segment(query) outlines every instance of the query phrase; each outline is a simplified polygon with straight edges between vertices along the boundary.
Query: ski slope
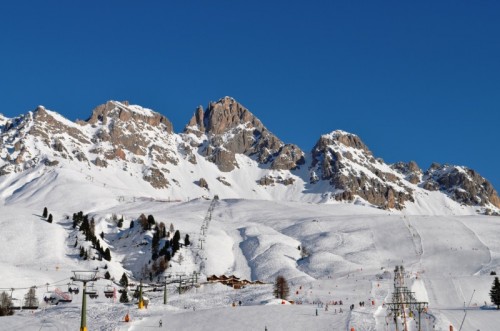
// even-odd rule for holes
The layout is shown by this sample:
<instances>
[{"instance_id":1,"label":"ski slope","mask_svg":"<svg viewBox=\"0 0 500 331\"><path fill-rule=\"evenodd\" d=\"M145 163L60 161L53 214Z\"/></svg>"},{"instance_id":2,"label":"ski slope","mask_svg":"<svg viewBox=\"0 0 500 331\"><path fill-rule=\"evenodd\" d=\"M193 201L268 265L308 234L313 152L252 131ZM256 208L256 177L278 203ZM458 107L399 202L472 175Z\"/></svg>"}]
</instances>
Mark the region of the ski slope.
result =
<instances>
[{"instance_id":1,"label":"ski slope","mask_svg":"<svg viewBox=\"0 0 500 331\"><path fill-rule=\"evenodd\" d=\"M494 330L500 322L500 314L490 309L481 309L485 304L490 305L489 292L493 280L490 271L500 272L500 218L470 215L468 211L425 199L425 212L415 206L401 211L387 211L360 204L238 199L222 199L216 202L204 234L200 230L206 219L212 200L193 198L173 202L152 199L147 187L137 186L135 180L119 183L111 176L82 181L74 170L59 169L43 177L34 170L30 176L9 177L8 182L1 182L0 255L0 291L7 291L15 299L22 299L28 288L36 284L39 299L58 288L66 292L73 270L99 270L100 276L107 270L116 281L99 280L94 284L100 293L98 299L88 299L87 325L89 330L146 330L158 327L159 320L163 320L163 329L192 330L307 330L395 330L393 321L387 318L386 302L390 301L393 288L392 270L402 264L409 273L406 282L419 300L429 301L429 315L424 315L423 330L449 330L450 323L457 330L464 316L464 304L471 300L463 330ZM130 221L136 221L141 213L154 215L156 222L170 223L184 235L189 233L192 245L181 248L182 260L175 255L167 272L191 274L200 271L200 286L179 295L174 285L168 286L168 305L163 305L163 292L147 292L150 302L148 309L140 310L133 304L123 304L104 298L102 292L107 285L114 285L125 271L134 283L145 277L140 272L151 258L152 231L141 231L138 224L130 230ZM55 306L42 303L37 311L17 311L14 316L0 318L0 330L76 330L80 325L81 291L72 302ZM104 233L103 247L111 249L112 261L81 260L74 242L85 245L81 233L72 228L71 215L80 210L92 216L96 223L96 233ZM223 285L206 283L206 277L213 274L234 275L243 279L264 281L265 285L250 285L238 290ZM274 300L272 283L279 274L289 281L292 304ZM54 218L53 224L46 223L41 216L45 205ZM119 230L111 215L124 216L124 226ZM302 259L298 246L304 246L309 254ZM343 300L343 306L330 304L326 310L326 303ZM376 278L385 271L392 275L383 279ZM132 319L128 324L122 321L128 312ZM410 330L416 330L416 322L409 321ZM119 189L122 185L129 187L127 194ZM196 196L194 192L183 192L187 196ZM241 301L241 306L232 304Z\"/></svg>"}]
</instances>

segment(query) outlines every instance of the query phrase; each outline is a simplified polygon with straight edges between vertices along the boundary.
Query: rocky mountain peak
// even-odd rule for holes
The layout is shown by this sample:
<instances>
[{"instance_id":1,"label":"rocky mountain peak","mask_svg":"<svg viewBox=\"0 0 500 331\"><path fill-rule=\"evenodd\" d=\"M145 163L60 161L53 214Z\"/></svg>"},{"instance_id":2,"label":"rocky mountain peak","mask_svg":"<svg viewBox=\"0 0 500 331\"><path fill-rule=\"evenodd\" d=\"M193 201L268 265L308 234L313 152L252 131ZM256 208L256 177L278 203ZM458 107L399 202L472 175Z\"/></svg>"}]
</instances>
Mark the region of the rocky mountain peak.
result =
<instances>
[{"instance_id":1,"label":"rocky mountain peak","mask_svg":"<svg viewBox=\"0 0 500 331\"><path fill-rule=\"evenodd\" d=\"M245 107L231 97L224 97L218 101L209 103L207 109L202 113L202 107L198 107L185 129L186 134L192 133L199 137L204 135L206 143L201 153L210 161L216 164L220 170L227 172L239 166L236 160L235 154L242 154L255 157L260 164L270 164L271 169L294 169L299 165L304 163L304 154L296 145L287 145L274 135Z\"/></svg>"},{"instance_id":2,"label":"rocky mountain peak","mask_svg":"<svg viewBox=\"0 0 500 331\"><path fill-rule=\"evenodd\" d=\"M490 204L500 209L500 200L497 193L489 181L472 169L461 166L447 165L449 164L442 165L438 163L433 163L428 170L424 173L422 187L428 190L438 190L447 194L454 200L467 205L472 205L487 206Z\"/></svg>"},{"instance_id":3,"label":"rocky mountain peak","mask_svg":"<svg viewBox=\"0 0 500 331\"><path fill-rule=\"evenodd\" d=\"M352 148L361 150L368 154L372 154L368 148L358 136L354 134L345 131L339 130L335 130L335 131L321 136L319 142L320 146L325 146L335 144L341 144L347 147L352 147Z\"/></svg>"},{"instance_id":4,"label":"rocky mountain peak","mask_svg":"<svg viewBox=\"0 0 500 331\"><path fill-rule=\"evenodd\" d=\"M100 105L94 109L90 118L86 121L81 121L78 123L82 125L89 124L94 125L98 123L105 125L107 125L109 119L118 120L122 122L127 122L134 121L138 123L145 123L151 126L158 127L162 126L162 130L170 134L173 133L173 127L171 122L164 116L152 110L134 105L130 105L128 101L119 102L117 101L109 101L104 104Z\"/></svg>"},{"instance_id":5,"label":"rocky mountain peak","mask_svg":"<svg viewBox=\"0 0 500 331\"><path fill-rule=\"evenodd\" d=\"M196 110L193 116L186 127L185 132L195 132L217 135L223 134L241 125L247 128L255 128L261 130L265 128L260 121L246 108L235 100L234 98L225 96L216 102L210 102L205 112L200 105Z\"/></svg>"},{"instance_id":6,"label":"rocky mountain peak","mask_svg":"<svg viewBox=\"0 0 500 331\"><path fill-rule=\"evenodd\" d=\"M313 185L320 180L327 180L331 185L335 200L352 200L358 196L371 203L382 208L392 208L403 209L405 201L413 201L412 190L402 180L402 176L392 169L380 159L374 159L372 153L359 137L341 130L337 130L321 136L312 151L312 159L310 181Z\"/></svg>"}]
</instances>

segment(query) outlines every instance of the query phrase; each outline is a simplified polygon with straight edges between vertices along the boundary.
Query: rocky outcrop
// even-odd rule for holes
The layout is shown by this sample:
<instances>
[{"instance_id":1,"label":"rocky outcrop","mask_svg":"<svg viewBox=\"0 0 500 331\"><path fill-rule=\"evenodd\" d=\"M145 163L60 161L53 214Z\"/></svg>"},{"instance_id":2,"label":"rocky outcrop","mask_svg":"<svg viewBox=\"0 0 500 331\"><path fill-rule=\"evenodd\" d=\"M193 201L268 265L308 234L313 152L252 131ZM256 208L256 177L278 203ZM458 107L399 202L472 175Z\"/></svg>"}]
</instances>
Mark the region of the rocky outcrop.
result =
<instances>
[{"instance_id":1,"label":"rocky outcrop","mask_svg":"<svg viewBox=\"0 0 500 331\"><path fill-rule=\"evenodd\" d=\"M226 186L230 187L231 185L227 180L225 177L221 176L220 176L216 178L218 179L217 180Z\"/></svg>"},{"instance_id":2,"label":"rocky outcrop","mask_svg":"<svg viewBox=\"0 0 500 331\"><path fill-rule=\"evenodd\" d=\"M167 118L160 114L150 110L137 106L130 106L127 102L123 103L112 101L108 101L107 103L99 106L94 109L91 117L85 122L77 122L81 125L90 125L99 128L92 140L93 143L100 143L104 142L112 145L113 149L108 151L108 155L114 155L120 158L125 156L123 151L127 151L135 155L144 156L149 153L152 156L159 162L163 164L168 162L175 163L175 159L167 157L169 151L160 148L152 142L152 138L144 134L144 132L156 131L162 135L167 136L173 133L172 124ZM121 150L120 154L116 154L115 150Z\"/></svg>"},{"instance_id":3,"label":"rocky outcrop","mask_svg":"<svg viewBox=\"0 0 500 331\"><path fill-rule=\"evenodd\" d=\"M204 188L208 190L209 188L208 184L206 180L207 179L201 178L200 178L198 182L198 186L201 186L199 187Z\"/></svg>"},{"instance_id":4,"label":"rocky outcrop","mask_svg":"<svg viewBox=\"0 0 500 331\"><path fill-rule=\"evenodd\" d=\"M89 124L93 125L100 124L107 125L109 120L114 120L118 119L122 122L128 122L143 123L155 127L161 127L163 131L172 134L173 132L173 127L170 121L164 116L151 110L136 106L130 106L128 101L119 102L115 101L109 101L105 104L99 105L94 109L90 118L84 122L78 122L82 125Z\"/></svg>"},{"instance_id":5,"label":"rocky outcrop","mask_svg":"<svg viewBox=\"0 0 500 331\"><path fill-rule=\"evenodd\" d=\"M411 161L407 163L403 162L399 162L392 165L391 164L391 168L395 170L401 174L404 175L406 180L413 184L417 184L421 182L422 175L422 171L418 165L415 161Z\"/></svg>"},{"instance_id":6,"label":"rocky outcrop","mask_svg":"<svg viewBox=\"0 0 500 331\"><path fill-rule=\"evenodd\" d=\"M257 181L259 185L266 186L273 185L275 182L274 178L273 178L270 176L263 176Z\"/></svg>"},{"instance_id":7,"label":"rocky outcrop","mask_svg":"<svg viewBox=\"0 0 500 331\"><path fill-rule=\"evenodd\" d=\"M162 171L157 168L151 168L147 170L143 176L143 179L151 184L151 186L157 189L163 189L168 187L169 183L167 179L165 177Z\"/></svg>"},{"instance_id":8,"label":"rocky outcrop","mask_svg":"<svg viewBox=\"0 0 500 331\"><path fill-rule=\"evenodd\" d=\"M424 173L422 187L429 190L439 190L447 194L455 201L468 205L486 206L491 204L500 209L500 200L496 191L491 184L483 177L475 171L466 167L447 165L441 165L437 163L433 163L429 169Z\"/></svg>"},{"instance_id":9,"label":"rocky outcrop","mask_svg":"<svg viewBox=\"0 0 500 331\"><path fill-rule=\"evenodd\" d=\"M261 165L269 164L272 169L281 169L292 170L304 163L304 154L296 145L286 145L269 131L250 111L230 97L225 97L216 102L210 103L205 112L199 106L184 130L185 134L192 134L199 138L204 137L206 144L198 143L198 146L204 146L200 152L210 161L216 164L222 172L227 172L239 167L235 155L242 154L252 157Z\"/></svg>"},{"instance_id":10,"label":"rocky outcrop","mask_svg":"<svg viewBox=\"0 0 500 331\"><path fill-rule=\"evenodd\" d=\"M403 183L400 176L379 159L375 159L371 152L358 136L342 131L335 131L329 134L321 136L312 152L313 159L310 178L310 182L314 184L321 179L329 181L333 189L333 199L352 201L356 195L371 203L382 208L403 209L406 201L413 201L412 190Z\"/></svg>"}]
</instances>

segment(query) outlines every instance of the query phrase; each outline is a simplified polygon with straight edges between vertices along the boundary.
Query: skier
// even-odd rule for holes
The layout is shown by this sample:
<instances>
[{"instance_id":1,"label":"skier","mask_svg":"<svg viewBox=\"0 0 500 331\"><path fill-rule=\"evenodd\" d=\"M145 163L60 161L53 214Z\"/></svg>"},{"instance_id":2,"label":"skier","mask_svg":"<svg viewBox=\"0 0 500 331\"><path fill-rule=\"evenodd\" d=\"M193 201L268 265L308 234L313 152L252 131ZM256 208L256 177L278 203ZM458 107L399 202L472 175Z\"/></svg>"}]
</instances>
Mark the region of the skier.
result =
<instances>
[{"instance_id":1,"label":"skier","mask_svg":"<svg viewBox=\"0 0 500 331\"><path fill-rule=\"evenodd\" d=\"M159 322L159 326L161 329L162 325L162 321L160 318Z\"/></svg>"}]
</instances>

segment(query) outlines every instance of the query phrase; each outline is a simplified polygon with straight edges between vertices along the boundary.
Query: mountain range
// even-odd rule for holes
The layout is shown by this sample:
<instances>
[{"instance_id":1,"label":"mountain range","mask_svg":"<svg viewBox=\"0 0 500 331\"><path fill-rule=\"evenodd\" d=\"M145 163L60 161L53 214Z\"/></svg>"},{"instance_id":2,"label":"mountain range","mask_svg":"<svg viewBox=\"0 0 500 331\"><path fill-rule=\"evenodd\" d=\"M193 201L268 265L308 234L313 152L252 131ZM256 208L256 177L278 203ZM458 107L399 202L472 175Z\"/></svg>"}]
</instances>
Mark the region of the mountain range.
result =
<instances>
[{"instance_id":1,"label":"mountain range","mask_svg":"<svg viewBox=\"0 0 500 331\"><path fill-rule=\"evenodd\" d=\"M164 116L152 110L125 102L109 101L95 108L87 120L73 122L41 106L32 111L14 118L0 117L0 193L5 202L30 199L19 189L24 186L63 177L69 180L102 185L102 189L109 191L111 197L142 196L157 199L179 200L219 195L223 198L237 198L332 203L352 203L425 214L432 213L433 204L447 205L451 213L466 214L477 213L498 215L500 211L500 200L494 186L474 170L463 166L434 163L425 171L413 161L388 164L373 154L368 147L357 135L339 130L322 135L310 151L303 151L297 145L285 143L267 129L259 119L240 103L229 96L210 103L206 108L198 107L181 133L175 133L171 122ZM131 186L141 192L129 192ZM76 191L74 199L82 199Z\"/></svg>"}]
</instances>

